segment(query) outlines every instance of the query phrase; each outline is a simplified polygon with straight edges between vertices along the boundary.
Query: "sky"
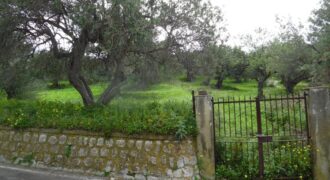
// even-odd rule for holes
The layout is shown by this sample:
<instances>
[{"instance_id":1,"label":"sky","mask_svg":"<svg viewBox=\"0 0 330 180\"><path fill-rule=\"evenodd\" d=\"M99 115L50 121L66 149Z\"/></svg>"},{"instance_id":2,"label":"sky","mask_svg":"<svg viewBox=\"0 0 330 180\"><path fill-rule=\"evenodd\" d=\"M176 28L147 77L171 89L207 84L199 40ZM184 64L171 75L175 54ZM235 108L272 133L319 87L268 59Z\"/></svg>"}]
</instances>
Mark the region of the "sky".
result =
<instances>
[{"instance_id":1,"label":"sky","mask_svg":"<svg viewBox=\"0 0 330 180\"><path fill-rule=\"evenodd\" d=\"M258 28L262 28L266 29L269 33L275 34L279 32L275 19L276 16L286 19L290 19L294 22L301 22L307 29L308 25L308 20L310 17L313 10L320 7L320 0L211 0L211 3L215 5L220 7L223 13L227 27L227 29L230 35L228 42L228 44L233 46L237 45L239 46L244 44L239 38L241 36L247 34L252 34Z\"/></svg>"}]
</instances>

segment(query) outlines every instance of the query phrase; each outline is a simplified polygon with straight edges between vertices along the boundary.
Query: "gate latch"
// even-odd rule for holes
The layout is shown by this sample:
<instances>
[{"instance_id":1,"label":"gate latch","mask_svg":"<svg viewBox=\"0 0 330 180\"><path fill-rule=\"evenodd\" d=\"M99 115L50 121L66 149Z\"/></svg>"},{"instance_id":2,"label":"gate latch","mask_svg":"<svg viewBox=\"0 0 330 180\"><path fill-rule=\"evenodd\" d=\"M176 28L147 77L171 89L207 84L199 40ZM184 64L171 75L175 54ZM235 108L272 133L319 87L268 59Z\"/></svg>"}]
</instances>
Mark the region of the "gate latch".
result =
<instances>
[{"instance_id":1,"label":"gate latch","mask_svg":"<svg viewBox=\"0 0 330 180\"><path fill-rule=\"evenodd\" d=\"M266 135L257 135L258 141L263 143L266 142L272 142L273 140L272 136Z\"/></svg>"}]
</instances>

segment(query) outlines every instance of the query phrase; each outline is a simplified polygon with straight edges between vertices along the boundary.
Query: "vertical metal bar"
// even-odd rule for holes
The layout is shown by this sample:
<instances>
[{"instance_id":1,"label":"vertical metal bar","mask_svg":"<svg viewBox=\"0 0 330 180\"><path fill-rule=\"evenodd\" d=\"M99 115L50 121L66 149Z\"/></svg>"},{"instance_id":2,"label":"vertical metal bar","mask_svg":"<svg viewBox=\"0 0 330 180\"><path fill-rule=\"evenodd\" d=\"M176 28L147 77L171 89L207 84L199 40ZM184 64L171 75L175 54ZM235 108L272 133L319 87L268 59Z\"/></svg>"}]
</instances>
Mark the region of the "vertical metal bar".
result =
<instances>
[{"instance_id":1,"label":"vertical metal bar","mask_svg":"<svg viewBox=\"0 0 330 180\"><path fill-rule=\"evenodd\" d=\"M244 105L245 119L244 117L245 121L245 127L246 125L245 130L246 137L248 137L248 126L247 128L248 124L247 112L246 105L247 101L246 103L246 98L244 95Z\"/></svg>"},{"instance_id":2,"label":"vertical metal bar","mask_svg":"<svg viewBox=\"0 0 330 180\"><path fill-rule=\"evenodd\" d=\"M220 108L220 99L218 99L217 109L218 113L218 125L219 123L218 127L219 137L221 136L221 116L225 116L223 114L224 112L221 113Z\"/></svg>"},{"instance_id":3,"label":"vertical metal bar","mask_svg":"<svg viewBox=\"0 0 330 180\"><path fill-rule=\"evenodd\" d=\"M242 128L242 124L241 113L242 115L241 108L241 100L239 96L239 113L240 127L240 133L242 138L243 136Z\"/></svg>"},{"instance_id":4,"label":"vertical metal bar","mask_svg":"<svg viewBox=\"0 0 330 180\"><path fill-rule=\"evenodd\" d=\"M215 129L216 131L215 124L215 119L214 104L214 99L212 96L211 100L212 104L212 111L213 117L212 121L213 125L213 142L214 144L213 143L214 146L212 147L216 147L216 134ZM215 150L214 152L214 157L215 157L216 157L217 154ZM216 158L215 158L214 158L214 162L216 165ZM220 113L219 111L219 115L220 117ZM220 136L220 131L219 134Z\"/></svg>"},{"instance_id":5,"label":"vertical metal bar","mask_svg":"<svg viewBox=\"0 0 330 180\"><path fill-rule=\"evenodd\" d=\"M249 171L248 171L250 175L250 156L249 151L250 153L249 148L249 142L246 142L246 147L247 157L248 167Z\"/></svg>"},{"instance_id":6,"label":"vertical metal bar","mask_svg":"<svg viewBox=\"0 0 330 180\"><path fill-rule=\"evenodd\" d=\"M226 116L225 107L225 103L222 104L223 110L223 119L224 127L223 125L224 132L224 136L227 136L226 131ZM225 98L223 98L223 103L225 100Z\"/></svg>"},{"instance_id":7,"label":"vertical metal bar","mask_svg":"<svg viewBox=\"0 0 330 180\"><path fill-rule=\"evenodd\" d=\"M267 137L269 135L269 131L268 124L269 118L267 116L268 112L267 107L267 99L266 95L264 99L263 97L264 102L263 100L264 108L264 112L265 116L264 119L266 127L266 133ZM269 156L270 154L269 146L268 145L268 141L266 144L267 155Z\"/></svg>"},{"instance_id":8,"label":"vertical metal bar","mask_svg":"<svg viewBox=\"0 0 330 180\"><path fill-rule=\"evenodd\" d=\"M266 127L266 134L269 135L268 128L268 124L267 109L267 105L266 101L263 101L264 107L264 113L265 115L264 120ZM268 98L265 96L264 100L265 100Z\"/></svg>"},{"instance_id":9,"label":"vertical metal bar","mask_svg":"<svg viewBox=\"0 0 330 180\"><path fill-rule=\"evenodd\" d=\"M230 138L232 133L231 132L231 119L230 114L231 116L230 108L231 110L230 105L229 100L230 102L229 96L228 98L228 104L227 102L228 108L228 114L229 112L228 117L228 119L229 123L228 121L229 130L229 134Z\"/></svg>"},{"instance_id":10,"label":"vertical metal bar","mask_svg":"<svg viewBox=\"0 0 330 180\"><path fill-rule=\"evenodd\" d=\"M256 99L256 112L257 118L258 140L258 144L259 162L259 178L262 179L263 179L264 173L264 164L263 149L262 136L261 138L262 134L262 128L261 119L260 100L258 96Z\"/></svg>"},{"instance_id":11,"label":"vertical metal bar","mask_svg":"<svg viewBox=\"0 0 330 180\"><path fill-rule=\"evenodd\" d=\"M281 115L282 119L283 123L282 121L283 128L284 136L286 136L286 130L285 125L286 127L286 122L284 120L284 114L283 107L284 109L283 104L283 98L282 93L280 97L282 98L280 98L281 100Z\"/></svg>"},{"instance_id":12,"label":"vertical metal bar","mask_svg":"<svg viewBox=\"0 0 330 180\"><path fill-rule=\"evenodd\" d=\"M303 134L303 128L302 119L302 115L301 100L301 96L302 95L298 94L299 104L298 103L299 107L299 116L300 130L301 134Z\"/></svg>"},{"instance_id":13,"label":"vertical metal bar","mask_svg":"<svg viewBox=\"0 0 330 180\"><path fill-rule=\"evenodd\" d=\"M235 130L234 128L235 132L235 137L237 137L237 128L236 115L236 110L235 103L236 105L235 100L235 98L233 97L232 96L234 103L233 102L234 108L234 115L233 113L234 118L234 122Z\"/></svg>"},{"instance_id":14,"label":"vertical metal bar","mask_svg":"<svg viewBox=\"0 0 330 180\"><path fill-rule=\"evenodd\" d=\"M195 118L196 117L196 113L195 102L195 92L196 91L192 90L192 100L193 108L192 106L193 110L193 114Z\"/></svg>"},{"instance_id":15,"label":"vertical metal bar","mask_svg":"<svg viewBox=\"0 0 330 180\"><path fill-rule=\"evenodd\" d=\"M286 98L287 106L288 115L289 127L289 135L292 136L292 132L290 131L292 131L291 124L290 109L289 95L288 93Z\"/></svg>"},{"instance_id":16,"label":"vertical metal bar","mask_svg":"<svg viewBox=\"0 0 330 180\"><path fill-rule=\"evenodd\" d=\"M278 130L278 132L277 136L280 136L280 128L279 117L278 113L279 115L278 107L277 102L278 104L277 100L276 100L275 100L275 104L276 118L276 122ZM276 98L278 97L275 93L275 99L278 99Z\"/></svg>"},{"instance_id":17,"label":"vertical metal bar","mask_svg":"<svg viewBox=\"0 0 330 180\"><path fill-rule=\"evenodd\" d=\"M275 103L276 119L277 129L278 127L277 136L281 136L281 131L280 133L281 128L280 124L281 124L279 121L279 112L280 112L278 108L278 102L277 98L278 100L278 96L279 95L275 94L275 100L276 98ZM282 159L281 150L279 150L279 158L281 162Z\"/></svg>"},{"instance_id":18,"label":"vertical metal bar","mask_svg":"<svg viewBox=\"0 0 330 180\"><path fill-rule=\"evenodd\" d=\"M308 140L308 144L310 144L310 140L311 136L310 138L309 125L308 115L307 104L307 97L308 95L305 91L304 94L304 107L305 113L306 127L306 131Z\"/></svg>"},{"instance_id":19,"label":"vertical metal bar","mask_svg":"<svg viewBox=\"0 0 330 180\"><path fill-rule=\"evenodd\" d=\"M249 99L250 101L250 119L252 132L254 135L255 130L254 132L254 128L253 124L254 122L253 121L253 117L252 104L252 100L251 95Z\"/></svg>"},{"instance_id":20,"label":"vertical metal bar","mask_svg":"<svg viewBox=\"0 0 330 180\"><path fill-rule=\"evenodd\" d=\"M292 101L293 107L292 105L293 109L293 117L295 132L296 137L298 135L296 118L295 103L295 96L293 92L292 97Z\"/></svg>"},{"instance_id":21,"label":"vertical metal bar","mask_svg":"<svg viewBox=\"0 0 330 180\"><path fill-rule=\"evenodd\" d=\"M270 113L271 123L272 133L271 133L274 137L275 132L274 131L274 122L273 111L272 104L272 100L269 101ZM272 99L272 98L271 94L269 98ZM276 99L274 102L276 103Z\"/></svg>"}]
</instances>

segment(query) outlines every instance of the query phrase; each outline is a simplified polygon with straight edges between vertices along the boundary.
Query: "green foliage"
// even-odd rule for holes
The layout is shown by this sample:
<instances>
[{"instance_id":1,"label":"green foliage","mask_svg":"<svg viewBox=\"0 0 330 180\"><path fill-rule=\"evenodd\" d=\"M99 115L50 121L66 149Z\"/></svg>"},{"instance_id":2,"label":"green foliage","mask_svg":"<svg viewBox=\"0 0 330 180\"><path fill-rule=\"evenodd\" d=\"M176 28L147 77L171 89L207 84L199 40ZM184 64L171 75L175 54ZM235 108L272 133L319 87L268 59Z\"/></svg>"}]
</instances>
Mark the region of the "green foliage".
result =
<instances>
[{"instance_id":1,"label":"green foliage","mask_svg":"<svg viewBox=\"0 0 330 180\"><path fill-rule=\"evenodd\" d=\"M0 90L4 90L6 94L7 98L12 98L17 97L23 94L26 84L30 79L29 73L27 69L29 66L27 59L30 50L30 46L22 40L22 33L14 33L12 29L12 24L14 24L11 20L5 19L0 16L0 77Z\"/></svg>"},{"instance_id":2,"label":"green foliage","mask_svg":"<svg viewBox=\"0 0 330 180\"><path fill-rule=\"evenodd\" d=\"M28 154L23 157L24 158L19 158L15 156L13 159L14 163L18 164L19 165L24 164L28 164L30 166L33 164L34 160L34 154L32 153L30 154Z\"/></svg>"},{"instance_id":3,"label":"green foliage","mask_svg":"<svg viewBox=\"0 0 330 180\"><path fill-rule=\"evenodd\" d=\"M137 103L121 103L109 106L102 106L84 107L78 104L56 102L34 101L0 101L0 125L9 126L15 128L31 128L29 127L42 128L71 129L78 129L91 131L102 132L109 135L113 132L118 132L132 134L152 133L157 134L167 134L178 135L181 139L187 135L197 134L194 120L191 109L191 105L186 103L181 103L169 102L161 104L156 102L148 103L142 105Z\"/></svg>"},{"instance_id":4,"label":"green foliage","mask_svg":"<svg viewBox=\"0 0 330 180\"><path fill-rule=\"evenodd\" d=\"M311 70L315 51L314 53L313 49L310 46L304 39L302 32L302 25L300 24L297 25L289 21L284 23L279 18L279 22L283 32L280 34L279 39L274 40L270 46L271 50L271 55L274 59L270 64L272 68L276 73L276 75L282 82L286 89L288 93L293 93L294 88L299 82L310 79L311 75Z\"/></svg>"},{"instance_id":5,"label":"green foliage","mask_svg":"<svg viewBox=\"0 0 330 180\"><path fill-rule=\"evenodd\" d=\"M312 47L317 53L313 66L312 75L313 73L313 83L317 85L326 83L330 83L330 52L329 48L330 42L330 0L322 0L320 8L314 11L312 18L310 20L312 24L311 28L312 32L309 35L309 39L312 43Z\"/></svg>"},{"instance_id":6,"label":"green foliage","mask_svg":"<svg viewBox=\"0 0 330 180\"><path fill-rule=\"evenodd\" d=\"M54 55L48 52L38 52L40 53L34 55L34 57L30 59L30 63L32 67L30 68L32 72L33 76L39 79L48 80L52 82L53 83L47 87L55 89L58 88L63 88L63 87L60 83L60 81L64 79L64 75L66 74L66 67L67 59L63 58L58 58L54 57Z\"/></svg>"},{"instance_id":7,"label":"green foliage","mask_svg":"<svg viewBox=\"0 0 330 180\"><path fill-rule=\"evenodd\" d=\"M108 177L110 174L110 172L104 171L104 177Z\"/></svg>"},{"instance_id":8,"label":"green foliage","mask_svg":"<svg viewBox=\"0 0 330 180\"><path fill-rule=\"evenodd\" d=\"M71 156L72 149L72 145L70 144L66 146L65 147L65 157L68 158Z\"/></svg>"},{"instance_id":9,"label":"green foliage","mask_svg":"<svg viewBox=\"0 0 330 180\"><path fill-rule=\"evenodd\" d=\"M295 143L288 143L280 146L273 150L274 152L270 154L269 160L265 164L265 174L267 178L278 177L299 177L302 179L312 179L311 158L311 149L310 145L302 147L301 144Z\"/></svg>"},{"instance_id":10,"label":"green foliage","mask_svg":"<svg viewBox=\"0 0 330 180\"><path fill-rule=\"evenodd\" d=\"M303 147L301 143L285 143L272 147L264 146L265 170L265 178L268 179L286 177L293 177L303 179L312 179L311 160L311 147L308 145ZM257 146L254 148L247 148L245 143L233 145L232 150L225 153L220 153L220 157L218 165L216 169L216 175L218 178L233 179L252 179L258 177L258 160L257 156L258 152ZM218 144L217 150L223 150L225 147ZM268 149L270 152L268 155Z\"/></svg>"}]
</instances>

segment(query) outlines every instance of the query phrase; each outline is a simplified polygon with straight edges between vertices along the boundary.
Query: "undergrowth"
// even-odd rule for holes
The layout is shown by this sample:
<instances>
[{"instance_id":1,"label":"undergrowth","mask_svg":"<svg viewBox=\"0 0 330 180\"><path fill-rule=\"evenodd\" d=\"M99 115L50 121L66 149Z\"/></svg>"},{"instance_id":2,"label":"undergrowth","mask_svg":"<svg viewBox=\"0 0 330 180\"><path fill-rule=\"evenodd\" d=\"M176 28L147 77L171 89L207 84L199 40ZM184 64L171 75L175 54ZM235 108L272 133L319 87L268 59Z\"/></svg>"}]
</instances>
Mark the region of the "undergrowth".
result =
<instances>
[{"instance_id":1,"label":"undergrowth","mask_svg":"<svg viewBox=\"0 0 330 180\"><path fill-rule=\"evenodd\" d=\"M142 104L136 103L119 103L108 106L101 106L85 107L79 104L57 102L35 101L23 101L13 100L9 101L3 100L0 103L0 125L19 129L30 128L49 128L75 130L85 130L105 133L107 136L114 132L130 134L143 134L148 133L164 135L174 135L179 138L183 138L188 135L192 135L196 134L196 127L195 122L191 108L192 106L188 103L169 102L163 103L154 102Z\"/></svg>"}]
</instances>

